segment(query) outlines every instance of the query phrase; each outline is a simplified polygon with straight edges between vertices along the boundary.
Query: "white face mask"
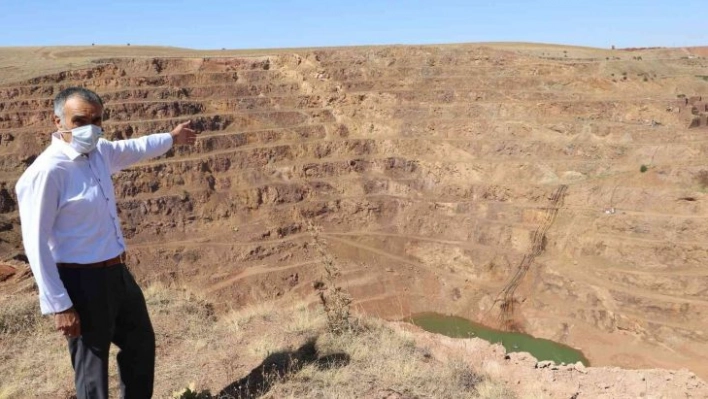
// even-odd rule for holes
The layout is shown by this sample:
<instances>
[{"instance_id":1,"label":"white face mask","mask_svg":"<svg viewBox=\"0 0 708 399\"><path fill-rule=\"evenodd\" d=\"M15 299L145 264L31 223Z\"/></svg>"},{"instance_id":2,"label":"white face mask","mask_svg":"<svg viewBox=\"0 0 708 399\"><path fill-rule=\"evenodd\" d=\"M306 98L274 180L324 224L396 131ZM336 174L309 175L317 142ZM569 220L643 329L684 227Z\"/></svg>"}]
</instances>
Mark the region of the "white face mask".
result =
<instances>
[{"instance_id":1,"label":"white face mask","mask_svg":"<svg viewBox=\"0 0 708 399\"><path fill-rule=\"evenodd\" d=\"M96 146L99 140L103 135L103 131L101 127L91 124L75 128L71 130L72 139L69 145L79 153L86 154L92 151Z\"/></svg>"}]
</instances>

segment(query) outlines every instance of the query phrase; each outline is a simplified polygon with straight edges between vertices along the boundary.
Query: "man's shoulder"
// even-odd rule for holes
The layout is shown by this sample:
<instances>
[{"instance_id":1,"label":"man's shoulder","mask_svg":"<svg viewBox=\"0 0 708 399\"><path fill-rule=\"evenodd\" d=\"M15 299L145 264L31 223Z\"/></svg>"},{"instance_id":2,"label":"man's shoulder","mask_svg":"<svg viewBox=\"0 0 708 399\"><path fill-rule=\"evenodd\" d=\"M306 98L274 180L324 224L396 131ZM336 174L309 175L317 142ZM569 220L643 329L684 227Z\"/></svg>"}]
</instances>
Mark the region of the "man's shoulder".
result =
<instances>
[{"instance_id":1,"label":"man's shoulder","mask_svg":"<svg viewBox=\"0 0 708 399\"><path fill-rule=\"evenodd\" d=\"M100 138L97 142L96 148L100 150L101 149L103 149L107 147L111 147L113 144L113 142L103 138Z\"/></svg>"},{"instance_id":2,"label":"man's shoulder","mask_svg":"<svg viewBox=\"0 0 708 399\"><path fill-rule=\"evenodd\" d=\"M116 146L116 142L112 141L102 138L100 138L97 143L95 148L94 153L97 153L107 162L110 158L115 146Z\"/></svg>"},{"instance_id":3,"label":"man's shoulder","mask_svg":"<svg viewBox=\"0 0 708 399\"><path fill-rule=\"evenodd\" d=\"M18 181L18 186L24 182L32 180L39 175L45 174L50 176L59 177L67 170L67 166L70 161L66 155L59 151L55 147L50 146L41 153L23 173Z\"/></svg>"},{"instance_id":4,"label":"man's shoulder","mask_svg":"<svg viewBox=\"0 0 708 399\"><path fill-rule=\"evenodd\" d=\"M121 140L114 141L105 139L100 137L96 145L96 151L105 157L109 155L119 143Z\"/></svg>"}]
</instances>

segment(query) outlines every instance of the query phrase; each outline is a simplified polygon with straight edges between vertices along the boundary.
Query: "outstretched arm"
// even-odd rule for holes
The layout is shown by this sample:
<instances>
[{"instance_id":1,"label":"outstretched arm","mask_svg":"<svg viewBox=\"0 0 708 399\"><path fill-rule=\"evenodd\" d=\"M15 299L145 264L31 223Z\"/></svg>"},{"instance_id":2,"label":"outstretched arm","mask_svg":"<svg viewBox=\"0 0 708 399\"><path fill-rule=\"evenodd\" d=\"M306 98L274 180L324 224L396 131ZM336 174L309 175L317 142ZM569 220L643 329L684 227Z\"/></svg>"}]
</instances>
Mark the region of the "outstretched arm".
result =
<instances>
[{"instance_id":1,"label":"outstretched arm","mask_svg":"<svg viewBox=\"0 0 708 399\"><path fill-rule=\"evenodd\" d=\"M99 141L99 148L110 164L111 173L117 172L130 166L135 163L162 155L170 149L173 144L182 145L193 145L196 141L197 132L190 128L191 120L178 125L169 133L162 133L152 134L135 139L121 140L111 142L103 140Z\"/></svg>"}]
</instances>

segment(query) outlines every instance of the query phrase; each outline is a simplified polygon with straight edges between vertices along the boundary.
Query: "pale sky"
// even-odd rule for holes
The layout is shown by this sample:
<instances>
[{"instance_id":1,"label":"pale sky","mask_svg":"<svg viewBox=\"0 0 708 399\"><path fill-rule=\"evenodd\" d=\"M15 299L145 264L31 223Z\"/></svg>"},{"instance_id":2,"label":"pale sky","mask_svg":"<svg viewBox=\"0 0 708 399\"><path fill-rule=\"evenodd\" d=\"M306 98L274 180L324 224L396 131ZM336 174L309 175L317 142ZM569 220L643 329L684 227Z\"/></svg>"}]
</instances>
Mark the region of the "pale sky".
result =
<instances>
[{"instance_id":1,"label":"pale sky","mask_svg":"<svg viewBox=\"0 0 708 399\"><path fill-rule=\"evenodd\" d=\"M219 49L305 47L383 44L422 44L503 41L536 42L581 45L597 47L628 47L708 45L708 2L704 0L655 1L589 0L584 1L516 0L481 1L471 0L388 1L358 0L351 1L273 0L228 1L146 0L93 1L39 0L0 0L3 20L0 46L102 45L158 45L204 49Z\"/></svg>"}]
</instances>

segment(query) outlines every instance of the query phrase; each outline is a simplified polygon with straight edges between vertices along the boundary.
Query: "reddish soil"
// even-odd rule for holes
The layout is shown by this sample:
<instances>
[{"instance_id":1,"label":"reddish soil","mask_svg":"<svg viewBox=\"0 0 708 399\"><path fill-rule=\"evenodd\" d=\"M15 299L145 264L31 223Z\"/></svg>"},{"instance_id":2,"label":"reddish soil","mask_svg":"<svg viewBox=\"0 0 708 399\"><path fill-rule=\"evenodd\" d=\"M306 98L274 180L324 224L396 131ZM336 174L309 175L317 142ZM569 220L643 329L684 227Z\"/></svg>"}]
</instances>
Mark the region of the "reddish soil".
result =
<instances>
[{"instance_id":1,"label":"reddish soil","mask_svg":"<svg viewBox=\"0 0 708 399\"><path fill-rule=\"evenodd\" d=\"M53 96L63 87L80 84L96 90L107 100L105 130L115 140L168 130L188 118L202 134L195 148L181 148L116 175L115 184L131 263L142 281L178 282L203 293L219 309L244 307L264 297L306 296L323 276L321 260L306 229L308 221L319 227L341 269L343 286L353 295L357 310L393 319L421 310L449 313L493 325L502 322L529 333L582 349L593 364L634 368L684 368L708 378L708 274L707 181L700 179L706 166L708 129L689 129L690 117L676 108L677 96L708 96L705 48L620 51L555 46L490 44L429 47L381 47L261 52L257 54L176 50L101 48L0 50L0 153L0 262L22 253L13 183L49 141ZM561 185L568 187L558 207L551 199ZM551 225L546 223L551 207L556 207Z\"/></svg>"}]
</instances>

